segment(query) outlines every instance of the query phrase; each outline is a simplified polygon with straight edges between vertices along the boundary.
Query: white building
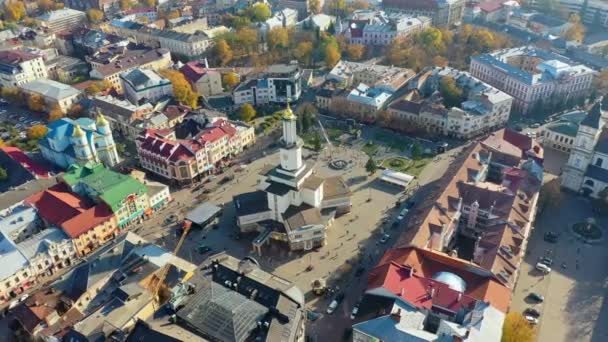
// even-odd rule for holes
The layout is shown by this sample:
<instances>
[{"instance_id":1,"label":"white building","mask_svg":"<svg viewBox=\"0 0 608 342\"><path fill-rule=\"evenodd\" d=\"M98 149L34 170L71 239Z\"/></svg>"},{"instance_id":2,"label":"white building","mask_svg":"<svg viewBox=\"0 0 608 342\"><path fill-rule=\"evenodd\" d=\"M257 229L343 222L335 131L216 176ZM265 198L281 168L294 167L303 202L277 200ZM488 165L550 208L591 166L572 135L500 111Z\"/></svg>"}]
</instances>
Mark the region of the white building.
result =
<instances>
[{"instance_id":1,"label":"white building","mask_svg":"<svg viewBox=\"0 0 608 342\"><path fill-rule=\"evenodd\" d=\"M283 134L280 152L280 165L264 169L260 174L262 177L258 185L259 191L234 196L238 224L242 232L259 232L260 234L253 242L254 249L261 255L262 247L268 243L270 239L285 241L289 244L290 250L308 250L325 244L326 232L335 215L351 211L350 191L341 177L322 178L314 174L313 165L304 162L302 158L302 140L298 137L296 127L297 118L289 107L282 113Z\"/></svg>"},{"instance_id":2,"label":"white building","mask_svg":"<svg viewBox=\"0 0 608 342\"><path fill-rule=\"evenodd\" d=\"M343 33L350 44L360 44L370 46L385 46L393 43L396 38L409 36L426 28L431 26L431 18L422 16L416 17L396 12L388 14L383 11L367 10L357 10L351 16L348 21L348 26Z\"/></svg>"},{"instance_id":3,"label":"white building","mask_svg":"<svg viewBox=\"0 0 608 342\"><path fill-rule=\"evenodd\" d=\"M27 94L34 94L42 96L44 99L45 106L47 111L50 111L55 108L59 108L64 114L69 110L71 106L79 102L82 97L81 91L69 85L48 79L38 79L20 86L20 89Z\"/></svg>"},{"instance_id":4,"label":"white building","mask_svg":"<svg viewBox=\"0 0 608 342\"><path fill-rule=\"evenodd\" d=\"M604 0L558 0L553 3L557 4L556 9L561 13L575 13L580 14L585 24L600 25L604 27L608 27L608 3ZM528 3L540 11L546 11L544 7L546 3L541 0L532 0Z\"/></svg>"},{"instance_id":5,"label":"white building","mask_svg":"<svg viewBox=\"0 0 608 342\"><path fill-rule=\"evenodd\" d=\"M16 87L35 80L48 77L47 70L44 62L42 56L30 53L20 49L15 49L13 50L8 50L0 51L0 85L3 87Z\"/></svg>"},{"instance_id":6,"label":"white building","mask_svg":"<svg viewBox=\"0 0 608 342\"><path fill-rule=\"evenodd\" d=\"M296 101L300 98L302 90L302 72L297 64L282 64L268 66L265 72L258 76L242 83L233 90L233 100L235 105L239 106L243 104L248 103L255 105L265 104L270 102L279 103L288 103Z\"/></svg>"},{"instance_id":7,"label":"white building","mask_svg":"<svg viewBox=\"0 0 608 342\"><path fill-rule=\"evenodd\" d=\"M375 64L360 63L340 60L326 76L326 80L332 80L343 84L344 87L348 87L362 83L372 86L377 86L385 89L394 92L406 84L416 74L411 69Z\"/></svg>"},{"instance_id":8,"label":"white building","mask_svg":"<svg viewBox=\"0 0 608 342\"><path fill-rule=\"evenodd\" d=\"M123 91L127 99L136 106L142 102L151 102L153 103L162 98L173 95L173 87L171 82L167 79L163 77L153 70L137 68L122 74L120 76L122 83Z\"/></svg>"},{"instance_id":9,"label":"white building","mask_svg":"<svg viewBox=\"0 0 608 342\"><path fill-rule=\"evenodd\" d=\"M290 8L286 8L275 12L273 16L262 23L258 24L258 29L263 39L265 39L269 31L275 28L287 28L292 27L296 25L298 21L298 12L295 10Z\"/></svg>"},{"instance_id":10,"label":"white building","mask_svg":"<svg viewBox=\"0 0 608 342\"><path fill-rule=\"evenodd\" d=\"M375 115L377 111L383 108L392 95L392 92L376 87L370 87L363 83L360 83L359 85L350 91L346 98L348 102L349 110L356 114L367 116L371 116Z\"/></svg>"},{"instance_id":11,"label":"white building","mask_svg":"<svg viewBox=\"0 0 608 342\"><path fill-rule=\"evenodd\" d=\"M601 191L608 187L608 135L605 130L608 119L608 112L603 109L607 101L603 103L598 102L580 124L574 142L567 164L563 167L562 182L562 187L588 196L597 197Z\"/></svg>"},{"instance_id":12,"label":"white building","mask_svg":"<svg viewBox=\"0 0 608 342\"><path fill-rule=\"evenodd\" d=\"M47 12L37 18L40 22L41 26L46 27L52 31L57 33L67 31L72 31L84 26L87 21L86 13L69 8L63 8L63 9Z\"/></svg>"},{"instance_id":13,"label":"white building","mask_svg":"<svg viewBox=\"0 0 608 342\"><path fill-rule=\"evenodd\" d=\"M528 46L502 50L492 53L484 54L472 57L469 71L475 77L514 97L513 110L526 114L536 106L558 101L577 101L588 95L595 72L591 69L581 64L575 64L563 56L537 48Z\"/></svg>"}]
</instances>

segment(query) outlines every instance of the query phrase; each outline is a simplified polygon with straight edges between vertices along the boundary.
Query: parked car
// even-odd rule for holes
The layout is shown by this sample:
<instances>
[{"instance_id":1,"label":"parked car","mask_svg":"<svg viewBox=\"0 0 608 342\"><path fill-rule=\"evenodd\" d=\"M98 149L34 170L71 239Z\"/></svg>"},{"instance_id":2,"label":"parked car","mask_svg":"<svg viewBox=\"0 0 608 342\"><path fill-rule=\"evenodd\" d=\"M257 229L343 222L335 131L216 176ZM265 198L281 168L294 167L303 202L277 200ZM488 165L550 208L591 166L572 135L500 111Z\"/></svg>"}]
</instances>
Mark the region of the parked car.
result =
<instances>
[{"instance_id":1,"label":"parked car","mask_svg":"<svg viewBox=\"0 0 608 342\"><path fill-rule=\"evenodd\" d=\"M555 232L549 231L551 232L546 232L544 235L544 240L551 243L557 243L559 236L559 234Z\"/></svg>"},{"instance_id":2,"label":"parked car","mask_svg":"<svg viewBox=\"0 0 608 342\"><path fill-rule=\"evenodd\" d=\"M400 213L398 217L397 216L397 221L401 221L405 218L409 211L407 208L404 208Z\"/></svg>"},{"instance_id":3,"label":"parked car","mask_svg":"<svg viewBox=\"0 0 608 342\"><path fill-rule=\"evenodd\" d=\"M384 243L388 242L389 238L390 240L390 235L385 233L380 240L380 244L381 243L385 244Z\"/></svg>"},{"instance_id":4,"label":"parked car","mask_svg":"<svg viewBox=\"0 0 608 342\"><path fill-rule=\"evenodd\" d=\"M541 257L540 259L539 257L539 262L549 267L552 267L554 260L548 257Z\"/></svg>"},{"instance_id":5,"label":"parked car","mask_svg":"<svg viewBox=\"0 0 608 342\"><path fill-rule=\"evenodd\" d=\"M533 292L527 296L527 297L532 300L537 302L542 303L544 300L544 296L541 295L537 293Z\"/></svg>"},{"instance_id":6,"label":"parked car","mask_svg":"<svg viewBox=\"0 0 608 342\"><path fill-rule=\"evenodd\" d=\"M524 314L530 316L534 317L538 317L542 314L539 311L533 308L527 308L524 312Z\"/></svg>"},{"instance_id":7,"label":"parked car","mask_svg":"<svg viewBox=\"0 0 608 342\"><path fill-rule=\"evenodd\" d=\"M545 274L547 274L551 272L551 268L548 266L540 262L536 264L535 268Z\"/></svg>"},{"instance_id":8,"label":"parked car","mask_svg":"<svg viewBox=\"0 0 608 342\"><path fill-rule=\"evenodd\" d=\"M333 313L336 309L338 307L339 303L335 298L330 304L327 309L326 312L328 314L333 314Z\"/></svg>"},{"instance_id":9,"label":"parked car","mask_svg":"<svg viewBox=\"0 0 608 342\"><path fill-rule=\"evenodd\" d=\"M529 324L534 325L538 324L539 321L538 318L531 316L527 315L526 317L525 315L526 322L527 320Z\"/></svg>"},{"instance_id":10,"label":"parked car","mask_svg":"<svg viewBox=\"0 0 608 342\"><path fill-rule=\"evenodd\" d=\"M350 320L354 320L357 314L358 314L359 308L360 303L356 303L351 312L350 318L352 319Z\"/></svg>"}]
</instances>

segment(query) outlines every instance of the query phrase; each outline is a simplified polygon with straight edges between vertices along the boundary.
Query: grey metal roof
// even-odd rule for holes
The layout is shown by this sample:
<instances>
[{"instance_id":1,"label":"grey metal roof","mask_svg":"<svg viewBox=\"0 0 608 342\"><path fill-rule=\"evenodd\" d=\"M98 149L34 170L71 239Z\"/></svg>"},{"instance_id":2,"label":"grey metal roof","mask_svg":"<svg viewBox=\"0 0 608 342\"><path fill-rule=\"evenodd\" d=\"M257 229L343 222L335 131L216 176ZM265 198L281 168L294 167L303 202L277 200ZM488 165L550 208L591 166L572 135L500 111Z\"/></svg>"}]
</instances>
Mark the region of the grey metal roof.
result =
<instances>
[{"instance_id":1,"label":"grey metal roof","mask_svg":"<svg viewBox=\"0 0 608 342\"><path fill-rule=\"evenodd\" d=\"M253 214L270 210L268 206L266 193L263 191L253 191L255 192L244 193L233 197L234 202L237 216L241 216Z\"/></svg>"},{"instance_id":2,"label":"grey metal roof","mask_svg":"<svg viewBox=\"0 0 608 342\"><path fill-rule=\"evenodd\" d=\"M265 307L228 288L211 281L205 281L188 303L177 315L199 334L211 337L218 340L228 342L236 342L247 341L250 336L257 326L257 322L261 320L269 310Z\"/></svg>"},{"instance_id":3,"label":"grey metal roof","mask_svg":"<svg viewBox=\"0 0 608 342\"><path fill-rule=\"evenodd\" d=\"M203 203L187 213L185 218L196 224L201 224L205 223L210 219L220 213L222 209L219 207L210 203L206 202L207 203Z\"/></svg>"},{"instance_id":4,"label":"grey metal roof","mask_svg":"<svg viewBox=\"0 0 608 342\"><path fill-rule=\"evenodd\" d=\"M28 262L24 255L19 251L13 242L4 235L5 234L0 233L0 262L3 266L0 269L0 279L2 280L14 274L18 271L22 269Z\"/></svg>"},{"instance_id":5,"label":"grey metal roof","mask_svg":"<svg viewBox=\"0 0 608 342\"><path fill-rule=\"evenodd\" d=\"M47 79L39 79L25 84L20 86L23 89L29 92L37 93L45 97L52 98L56 100L62 100L68 97L74 96L80 94L79 90L69 85L55 81Z\"/></svg>"},{"instance_id":6,"label":"grey metal roof","mask_svg":"<svg viewBox=\"0 0 608 342\"><path fill-rule=\"evenodd\" d=\"M52 244L66 242L69 238L63 231L57 228L52 227L45 230L18 244L17 243L17 247L21 252L28 260L31 259L37 255L47 252L49 247Z\"/></svg>"}]
</instances>

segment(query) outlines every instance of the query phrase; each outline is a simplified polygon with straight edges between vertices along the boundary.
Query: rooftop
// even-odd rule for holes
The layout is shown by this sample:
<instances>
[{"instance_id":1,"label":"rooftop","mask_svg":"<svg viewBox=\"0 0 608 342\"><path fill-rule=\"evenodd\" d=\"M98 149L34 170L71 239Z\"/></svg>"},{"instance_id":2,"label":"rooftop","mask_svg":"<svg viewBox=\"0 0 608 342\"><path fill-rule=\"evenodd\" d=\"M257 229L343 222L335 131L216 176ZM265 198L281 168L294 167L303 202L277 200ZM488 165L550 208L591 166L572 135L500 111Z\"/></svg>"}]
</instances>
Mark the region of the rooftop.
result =
<instances>
[{"instance_id":1,"label":"rooftop","mask_svg":"<svg viewBox=\"0 0 608 342\"><path fill-rule=\"evenodd\" d=\"M65 8L61 9L47 12L37 18L42 21L51 22L75 16L80 16L84 18L86 16L85 12L79 11L69 8Z\"/></svg>"},{"instance_id":2,"label":"rooftop","mask_svg":"<svg viewBox=\"0 0 608 342\"><path fill-rule=\"evenodd\" d=\"M69 85L52 80L46 79L39 79L27 83L20 86L20 88L28 92L40 94L44 97L53 99L59 101L70 97L79 95L81 92L77 89Z\"/></svg>"},{"instance_id":3,"label":"rooftop","mask_svg":"<svg viewBox=\"0 0 608 342\"><path fill-rule=\"evenodd\" d=\"M141 91L145 89L161 85L170 84L170 81L166 79L153 70L136 68L128 72L126 72L120 75L121 79L123 80L133 88L137 91Z\"/></svg>"},{"instance_id":4,"label":"rooftop","mask_svg":"<svg viewBox=\"0 0 608 342\"><path fill-rule=\"evenodd\" d=\"M112 59L109 63L101 65L93 69L103 77L119 73L123 70L129 69L161 59L169 53L167 49L141 49L137 50L126 50L123 54Z\"/></svg>"}]
</instances>

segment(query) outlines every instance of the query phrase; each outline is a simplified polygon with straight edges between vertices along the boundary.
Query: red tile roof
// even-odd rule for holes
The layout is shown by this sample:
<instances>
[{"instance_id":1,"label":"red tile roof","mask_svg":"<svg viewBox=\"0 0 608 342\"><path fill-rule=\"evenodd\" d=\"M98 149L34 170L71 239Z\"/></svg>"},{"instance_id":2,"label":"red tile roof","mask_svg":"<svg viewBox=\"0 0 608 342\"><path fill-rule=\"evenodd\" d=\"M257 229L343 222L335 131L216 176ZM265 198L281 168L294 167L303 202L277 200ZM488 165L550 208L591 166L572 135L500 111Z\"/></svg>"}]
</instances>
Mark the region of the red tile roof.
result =
<instances>
[{"instance_id":1,"label":"red tile roof","mask_svg":"<svg viewBox=\"0 0 608 342\"><path fill-rule=\"evenodd\" d=\"M200 146L199 143L182 140L176 141L163 138L154 130L146 130L136 139L140 142L139 147L140 150L144 150L155 155L158 155L160 158L174 162L181 160L186 160L195 157L195 153L199 150Z\"/></svg>"},{"instance_id":2,"label":"red tile roof","mask_svg":"<svg viewBox=\"0 0 608 342\"><path fill-rule=\"evenodd\" d=\"M76 238L84 233L97 226L112 219L114 215L109 207L104 204L99 204L82 212L79 214L64 222L61 226L65 233L71 238Z\"/></svg>"},{"instance_id":3,"label":"red tile roof","mask_svg":"<svg viewBox=\"0 0 608 342\"><path fill-rule=\"evenodd\" d=\"M37 178L49 178L50 176L49 171L45 168L35 162L28 156L22 151L18 148L14 147L2 147L1 149L12 159L23 167L29 172Z\"/></svg>"},{"instance_id":4,"label":"red tile roof","mask_svg":"<svg viewBox=\"0 0 608 342\"><path fill-rule=\"evenodd\" d=\"M215 70L207 69L203 62L199 61L192 61L185 64L180 70L184 75L187 80L191 83L196 83L201 77L207 73L219 73Z\"/></svg>"},{"instance_id":5,"label":"red tile roof","mask_svg":"<svg viewBox=\"0 0 608 342\"><path fill-rule=\"evenodd\" d=\"M46 221L51 224L60 227L63 223L80 214L91 207L91 204L86 201L86 199L74 193L70 192L68 187L64 183L59 183L48 189L28 197L24 202L38 209L38 214Z\"/></svg>"},{"instance_id":6,"label":"red tile roof","mask_svg":"<svg viewBox=\"0 0 608 342\"><path fill-rule=\"evenodd\" d=\"M496 0L492 1L485 1L480 3L479 6L482 11L487 13L496 11L501 9L503 4L506 0Z\"/></svg>"},{"instance_id":7,"label":"red tile roof","mask_svg":"<svg viewBox=\"0 0 608 342\"><path fill-rule=\"evenodd\" d=\"M217 127L212 127L214 128L206 129L203 131L198 135L198 139L203 145L207 143L216 141L224 137L226 134L222 129Z\"/></svg>"}]
</instances>

